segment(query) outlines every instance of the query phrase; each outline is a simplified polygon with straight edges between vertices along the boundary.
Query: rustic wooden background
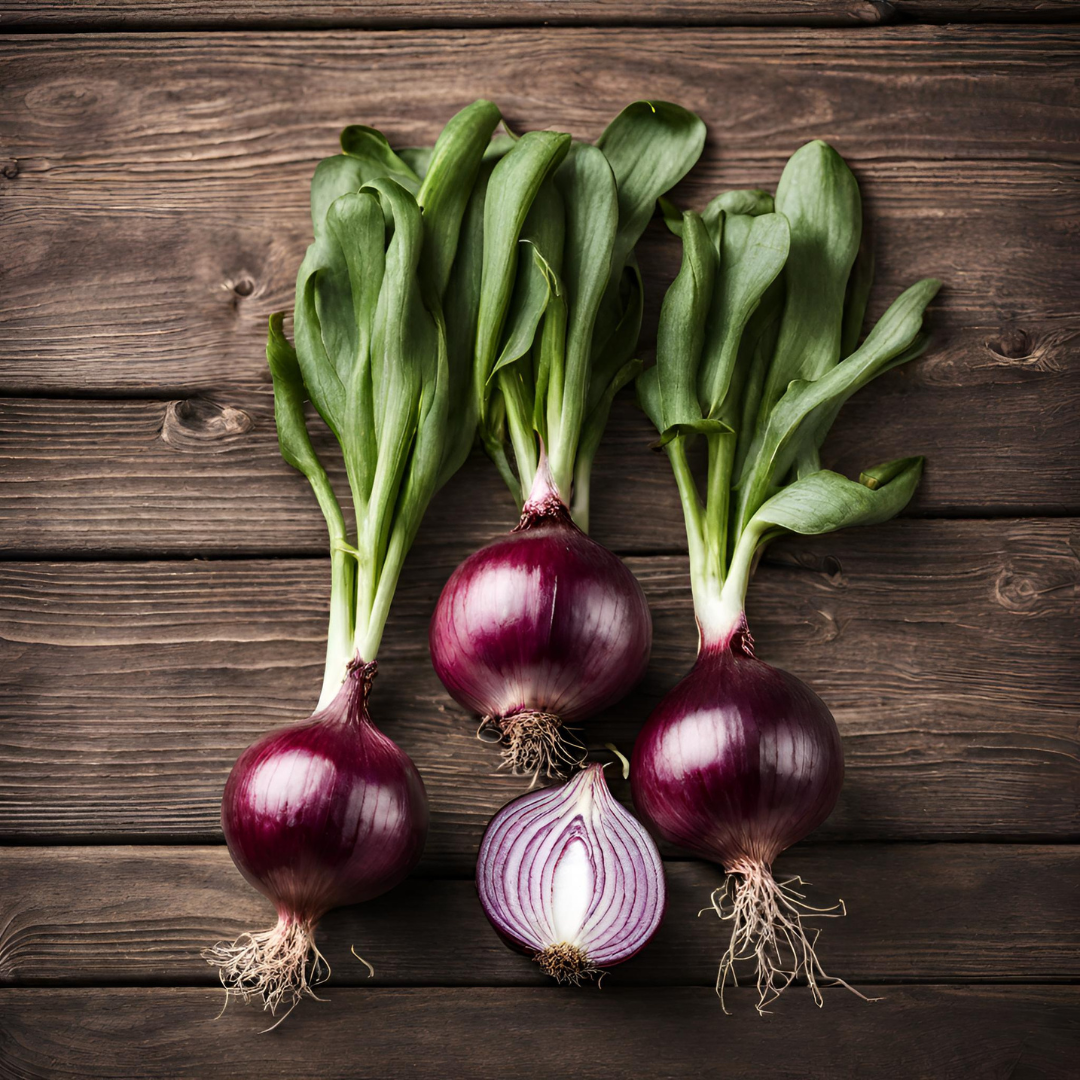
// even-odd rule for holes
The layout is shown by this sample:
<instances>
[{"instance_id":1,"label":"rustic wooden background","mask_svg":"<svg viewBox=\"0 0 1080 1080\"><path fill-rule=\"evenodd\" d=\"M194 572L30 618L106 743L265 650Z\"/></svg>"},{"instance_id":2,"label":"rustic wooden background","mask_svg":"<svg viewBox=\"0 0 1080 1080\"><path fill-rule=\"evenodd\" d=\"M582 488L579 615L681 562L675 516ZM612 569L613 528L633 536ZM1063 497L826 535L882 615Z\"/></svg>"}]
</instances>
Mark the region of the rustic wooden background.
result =
<instances>
[{"instance_id":1,"label":"rustic wooden background","mask_svg":"<svg viewBox=\"0 0 1080 1080\"><path fill-rule=\"evenodd\" d=\"M1077 1076L1080 960L1078 757L1080 547L1078 233L1080 2L1010 0L516 0L312 0L0 0L0 545L0 1077L825 1077L1028 1078ZM752 588L751 617L762 655L805 677L832 705L844 737L849 773L838 811L779 865L849 903L850 917L826 925L825 965L885 999L873 1006L831 990L820 1013L799 989L761 1020L746 989L725 1018L711 989L723 933L716 919L695 918L719 872L671 854L669 917L650 949L593 989L554 989L494 938L468 880L484 822L523 785L502 775L429 669L425 626L439 587L459 559L512 524L514 510L491 466L477 454L434 504L408 565L386 639L376 718L424 772L435 817L428 851L418 875L387 898L326 917L320 941L335 970L326 1005L307 1003L270 1036L256 1010L222 1005L200 947L270 921L271 909L233 870L218 829L219 792L236 754L259 733L307 714L320 685L327 588L322 522L303 481L278 459L263 354L266 315L287 305L308 232L307 179L346 122L374 123L400 144L429 141L451 113L478 95L493 97L518 127L560 126L590 138L630 99L666 97L698 110L710 127L708 151L679 198L698 207L720 186L773 185L789 152L811 137L830 139L858 172L880 251L875 309L920 275L943 277L930 354L863 391L842 414L825 458L845 470L908 452L928 455L926 482L901 522L775 546ZM628 559L654 605L657 647L645 686L590 730L628 749L648 710L692 661L694 642L682 524L666 462L648 453L648 428L628 399L618 402L598 469L594 535ZM650 307L644 353L678 249L655 227L644 240ZM348 952L352 944L376 966L375 981Z\"/></svg>"}]
</instances>

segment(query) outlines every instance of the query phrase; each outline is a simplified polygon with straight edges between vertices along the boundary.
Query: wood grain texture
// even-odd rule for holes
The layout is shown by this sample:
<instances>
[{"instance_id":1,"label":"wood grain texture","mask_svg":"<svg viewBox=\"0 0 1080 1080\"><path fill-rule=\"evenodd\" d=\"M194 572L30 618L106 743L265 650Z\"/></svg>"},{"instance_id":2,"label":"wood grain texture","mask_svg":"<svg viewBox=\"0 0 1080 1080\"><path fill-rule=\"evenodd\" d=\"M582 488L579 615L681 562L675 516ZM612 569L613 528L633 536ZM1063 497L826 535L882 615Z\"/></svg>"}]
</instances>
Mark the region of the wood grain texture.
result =
<instances>
[{"instance_id":1,"label":"wood grain texture","mask_svg":"<svg viewBox=\"0 0 1080 1080\"><path fill-rule=\"evenodd\" d=\"M1080 17L1080 5L1074 0L666 0L646 5L629 0L471 0L355 0L347 6L321 0L305 3L294 0L232 0L216 4L203 0L155 0L149 3L121 0L0 0L0 31L138 31L333 28L415 28L509 26L794 26L854 28L901 22L1003 22L1040 23L1071 22Z\"/></svg>"},{"instance_id":2,"label":"wood grain texture","mask_svg":"<svg viewBox=\"0 0 1080 1080\"><path fill-rule=\"evenodd\" d=\"M325 553L325 526L306 481L280 459L269 393L228 392L180 401L0 399L0 550L7 558L319 555ZM1055 400L1060 372L1013 383L1040 413L1035 423L995 385L988 386L988 399L1002 398L986 422L970 409L964 425L943 410L931 420L917 398L938 399L931 385L917 390L918 373L888 374L873 401L860 394L847 406L824 450L824 463L854 476L872 463L923 450L929 457L926 474L906 515L1070 511L1080 507L1080 461L1075 453L1075 422L1068 388ZM685 530L667 458L648 449L656 435L627 390L617 402L594 469L591 531L599 541L621 553L685 552ZM517 513L512 498L489 460L478 450L429 508L418 543L425 551L451 544L462 555L513 525ZM347 507L349 501L338 449L320 421L314 420L315 440Z\"/></svg>"},{"instance_id":3,"label":"wood grain texture","mask_svg":"<svg viewBox=\"0 0 1080 1080\"><path fill-rule=\"evenodd\" d=\"M775 547L751 590L749 613L761 656L804 677L831 704L845 740L848 772L840 805L817 839L1080 838L1076 705L1080 680L1076 616L1080 584L1080 522L1058 521L908 521ZM325 632L326 568L321 560L0 565L0 661L6 676L0 691L0 837L10 840L217 838L219 793L236 754L266 729L304 717L317 697ZM374 699L375 719L416 760L432 796L433 826L425 865L430 869L468 867L490 814L525 786L522 780L494 774L494 753L474 738L475 722L449 701L429 666L426 629L433 603L459 553L449 544L412 553L388 627ZM691 664L696 642L684 557L631 558L654 610L655 642L651 669L640 689L588 727L590 746L613 741L626 750L657 700Z\"/></svg>"},{"instance_id":4,"label":"wood grain texture","mask_svg":"<svg viewBox=\"0 0 1080 1080\"><path fill-rule=\"evenodd\" d=\"M117 1077L264 1080L269 1076L355 1080L464 1077L486 1080L571 1076L594 1080L616 1077L699 1080L704 1076L765 1076L793 1080L969 1080L973 1077L1018 1080L1074 1080L1080 992L1077 987L888 987L886 1000L870 1005L841 989L827 990L825 1008L817 1010L806 995L783 1002L770 1017L760 1018L752 1010L752 989L732 992L732 1017L724 1017L711 988L594 989L337 989L328 1003L308 1003L270 1036L259 1036L267 1021L254 1009L230 1008L216 1021L222 993L208 989L10 989L0 991L0 1076L7 1080Z\"/></svg>"},{"instance_id":5,"label":"wood grain texture","mask_svg":"<svg viewBox=\"0 0 1080 1080\"><path fill-rule=\"evenodd\" d=\"M1034 24L1039 23L1073 22L1080 18L1080 5L1074 0L888 0L891 11L883 17L891 21L895 19L927 23L1005 22Z\"/></svg>"},{"instance_id":6,"label":"wood grain texture","mask_svg":"<svg viewBox=\"0 0 1080 1080\"><path fill-rule=\"evenodd\" d=\"M1074 977L1080 969L1080 933L1075 920L1075 894L1080 875L1080 848L1067 846L849 844L798 846L778 860L776 874L813 882L808 894L825 906L843 896L849 916L816 922L823 928L821 955L826 969L857 981L1051 980ZM274 909L241 878L223 847L0 848L0 983L20 985L216 985L216 975L199 956L207 945L272 923ZM319 946L333 969L331 991L346 985L549 985L531 960L504 947L485 920L472 881L413 878L383 898L328 914L320 923ZM668 907L663 926L645 951L606 975L603 990L633 985L713 985L729 931L710 913L696 917L722 879L720 869L701 862L668 862ZM353 945L375 967L375 980L349 950Z\"/></svg>"},{"instance_id":7,"label":"wood grain texture","mask_svg":"<svg viewBox=\"0 0 1080 1080\"><path fill-rule=\"evenodd\" d=\"M325 554L326 527L305 479L281 460L274 426L272 394L266 393L233 393L171 402L8 399L0 404L0 549L9 557L92 557L106 553L118 556ZM627 393L620 401L596 463L591 531L598 540L620 551L685 551L685 535L677 493L666 457L648 450L656 433ZM423 552L451 545L461 556L516 524L518 511L510 493L487 457L478 450L429 508L418 543ZM320 420L313 416L310 427L352 522L340 451Z\"/></svg>"},{"instance_id":8,"label":"wood grain texture","mask_svg":"<svg viewBox=\"0 0 1080 1080\"><path fill-rule=\"evenodd\" d=\"M1063 490L1076 506L1076 481L1055 488L1046 478L1072 466L1061 436L1079 412L1074 224L1077 148L1077 33L1071 29L998 31L954 27L894 29L847 35L816 31L553 29L383 34L293 34L286 49L268 34L15 38L0 46L5 75L0 112L5 303L0 318L0 387L23 394L179 397L263 384L265 316L291 304L292 279L308 236L307 185L314 162L333 150L342 124L359 119L383 127L397 144L430 140L450 113L483 89L519 128L563 125L589 138L627 101L642 95L678 100L698 110L710 125L711 144L679 198L698 206L721 186L774 185L788 154L809 137L829 138L860 174L881 257L874 311L919 275L938 274L948 283L933 317L936 339L930 358L866 391L853 439L875 431L889 444L909 438L933 452L960 410L981 420L964 431L995 473L1020 454L1028 501L1014 479L993 480L1001 505L1038 510ZM641 251L650 301L643 347L648 348L663 287L674 273L678 247L655 226ZM970 458L954 462L948 506L959 508L978 471ZM1029 450L1041 439L1041 463Z\"/></svg>"},{"instance_id":9,"label":"wood grain texture","mask_svg":"<svg viewBox=\"0 0 1080 1080\"><path fill-rule=\"evenodd\" d=\"M886 21L894 14L888 0L664 0L644 5L633 0L385 0L355 0L347 5L326 0L232 0L216 5L205 0L152 0L148 3L131 0L0 0L0 30L115 30L229 29L348 28L471 27L533 25L650 25L747 26L770 25L849 27L872 25Z\"/></svg>"}]
</instances>

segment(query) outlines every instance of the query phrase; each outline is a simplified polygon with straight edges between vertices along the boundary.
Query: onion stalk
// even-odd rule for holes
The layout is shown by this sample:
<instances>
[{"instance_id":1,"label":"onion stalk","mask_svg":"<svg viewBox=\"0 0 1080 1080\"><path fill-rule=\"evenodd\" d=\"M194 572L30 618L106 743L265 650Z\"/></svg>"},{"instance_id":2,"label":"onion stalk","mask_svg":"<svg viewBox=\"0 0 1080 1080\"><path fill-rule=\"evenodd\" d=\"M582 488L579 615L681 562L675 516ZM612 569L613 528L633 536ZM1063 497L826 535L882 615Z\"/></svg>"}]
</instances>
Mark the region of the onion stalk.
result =
<instances>
[{"instance_id":1,"label":"onion stalk","mask_svg":"<svg viewBox=\"0 0 1080 1080\"><path fill-rule=\"evenodd\" d=\"M394 886L415 866L423 850L429 817L423 784L409 757L373 725L367 706L382 635L402 565L432 495L463 461L474 440L475 414L472 408L470 311L462 298L471 258L466 214L508 138L491 139L501 116L492 102L478 101L451 118L432 150L395 152L380 132L357 124L341 132L342 153L319 162L311 183L313 239L298 272L294 321L295 349L284 336L282 314L271 316L267 348L281 454L308 479L328 526L331 570L330 616L323 688L315 714L302 723L269 734L240 755L226 785L221 820L231 855L244 876L275 903L280 921L269 931L218 944L206 954L229 993L260 1000L273 1014L280 1005L290 1008L330 973L312 936L316 922L329 908L368 900ZM305 402L310 401L339 443L356 518L353 533L307 432Z\"/></svg>"},{"instance_id":2,"label":"onion stalk","mask_svg":"<svg viewBox=\"0 0 1080 1080\"><path fill-rule=\"evenodd\" d=\"M505 806L491 821L480 846L476 879L481 905L494 928L508 945L531 956L543 972L560 982L576 984L636 955L658 930L667 903L662 859L646 829L612 797L600 764L592 764L562 786L529 792Z\"/></svg>"},{"instance_id":3,"label":"onion stalk","mask_svg":"<svg viewBox=\"0 0 1080 1080\"><path fill-rule=\"evenodd\" d=\"M436 671L455 700L483 716L482 732L491 729L504 744L504 761L514 772L555 775L582 757L568 745L564 725L581 721L620 699L644 673L651 645L651 620L640 586L621 562L588 537L591 468L615 394L641 370L634 356L642 315L642 281L633 252L660 196L684 176L702 152L705 125L679 105L642 101L631 105L616 117L593 146L552 130L525 133L498 163L487 186L483 216L483 253L476 293L473 399L481 440L523 510L515 533L468 559L446 584L431 625L431 652Z\"/></svg>"},{"instance_id":4,"label":"onion stalk","mask_svg":"<svg viewBox=\"0 0 1080 1080\"><path fill-rule=\"evenodd\" d=\"M723 192L700 215L661 204L670 227L683 238L683 264L662 305L656 365L637 378L638 399L653 422L673 468L685 518L699 647L695 668L660 703L636 741L631 776L635 807L661 836L722 865L730 877L711 904L732 930L717 980L719 994L744 958L756 964L760 1012L797 978L805 979L819 1005L821 983L848 984L825 975L803 922L805 916L843 913L808 908L796 882L777 883L772 876L773 859L823 822L837 802L843 775L842 747L834 719L824 703L798 679L757 659L744 610L750 575L767 544L784 534L814 535L891 518L909 502L922 472L922 458L907 458L868 468L856 482L821 467L818 451L842 403L878 374L917 357L924 349L923 314L941 283L927 278L905 291L859 344L873 267L862 234L861 202L857 183L841 157L823 142L811 142L793 154L784 171L774 199L762 191ZM706 444L708 469L704 495L693 476L687 448L700 437Z\"/></svg>"}]
</instances>

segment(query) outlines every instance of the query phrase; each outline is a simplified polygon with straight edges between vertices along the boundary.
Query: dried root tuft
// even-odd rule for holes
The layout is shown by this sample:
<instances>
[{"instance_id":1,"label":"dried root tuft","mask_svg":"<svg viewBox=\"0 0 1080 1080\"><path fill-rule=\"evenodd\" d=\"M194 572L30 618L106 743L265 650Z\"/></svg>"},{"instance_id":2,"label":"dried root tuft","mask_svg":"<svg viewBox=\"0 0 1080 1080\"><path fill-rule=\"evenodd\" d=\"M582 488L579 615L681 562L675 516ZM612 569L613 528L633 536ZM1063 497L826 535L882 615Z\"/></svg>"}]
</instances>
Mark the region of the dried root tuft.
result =
<instances>
[{"instance_id":1,"label":"dried root tuft","mask_svg":"<svg viewBox=\"0 0 1080 1080\"><path fill-rule=\"evenodd\" d=\"M588 980L602 974L602 970L593 966L585 952L576 946L563 942L548 946L534 957L544 974L551 976L560 984L580 985L583 980Z\"/></svg>"},{"instance_id":2,"label":"dried root tuft","mask_svg":"<svg viewBox=\"0 0 1080 1080\"><path fill-rule=\"evenodd\" d=\"M231 995L239 996L246 1004L253 999L262 1001L264 1009L276 1016L279 1007L286 1007L286 1012L272 1027L281 1022L304 996L320 1000L312 988L324 982L331 976L329 965L314 943L314 922L298 922L279 919L277 925L269 931L242 934L233 942L220 942L202 954L209 964L217 968L226 996L225 1009Z\"/></svg>"},{"instance_id":3,"label":"dried root tuft","mask_svg":"<svg viewBox=\"0 0 1080 1080\"><path fill-rule=\"evenodd\" d=\"M873 1001L841 979L826 975L814 951L820 930L814 929L808 933L802 922L804 917L836 918L847 914L842 900L831 908L817 908L807 904L805 895L795 889L806 884L799 876L777 884L768 865L745 859L730 868L724 886L714 891L711 897L711 907L722 920L732 924L731 938L720 965L716 986L725 1014L724 990L730 975L732 985L738 986L735 963L752 960L756 962L757 1010L763 1016L772 1002L799 977L805 979L818 1006L824 1005L820 985L842 986L866 1001Z\"/></svg>"},{"instance_id":4,"label":"dried root tuft","mask_svg":"<svg viewBox=\"0 0 1080 1080\"><path fill-rule=\"evenodd\" d=\"M485 742L485 733L496 733L503 747L501 768L509 769L513 775L532 775L534 783L542 772L547 778L565 779L564 768L572 771L583 766L588 750L571 735L557 715L539 710L525 710L506 717L485 717L476 734Z\"/></svg>"}]
</instances>

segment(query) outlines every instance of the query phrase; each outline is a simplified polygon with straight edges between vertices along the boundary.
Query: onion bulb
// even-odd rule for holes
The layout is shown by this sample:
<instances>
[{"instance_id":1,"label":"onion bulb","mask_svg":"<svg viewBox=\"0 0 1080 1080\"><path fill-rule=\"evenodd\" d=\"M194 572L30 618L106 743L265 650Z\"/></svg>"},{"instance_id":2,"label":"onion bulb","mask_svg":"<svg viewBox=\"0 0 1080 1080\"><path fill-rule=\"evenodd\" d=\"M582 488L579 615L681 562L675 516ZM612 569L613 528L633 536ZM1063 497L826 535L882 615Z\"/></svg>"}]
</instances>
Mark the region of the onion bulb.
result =
<instances>
[{"instance_id":1,"label":"onion bulb","mask_svg":"<svg viewBox=\"0 0 1080 1080\"><path fill-rule=\"evenodd\" d=\"M483 717L482 729L494 730L504 743L504 763L516 773L561 775L562 765L577 765L583 752L565 737L564 725L581 722L620 700L644 673L652 646L651 616L640 584L622 561L579 529L548 482L546 466L541 468L516 530L471 555L455 571L441 592L431 623L429 641L435 671L457 702Z\"/></svg>"},{"instance_id":2,"label":"onion bulb","mask_svg":"<svg viewBox=\"0 0 1080 1080\"><path fill-rule=\"evenodd\" d=\"M241 753L227 780L222 807L222 825L231 857L245 879L274 903L279 917L274 928L217 944L204 957L217 968L226 993L259 1000L273 1015L282 1004L290 1009L329 975L329 967L313 941L316 923L327 910L376 898L402 881L419 860L427 834L428 810L424 784L409 757L373 725L366 706L377 664L355 661L332 703L303 722L268 734Z\"/></svg>"},{"instance_id":3,"label":"onion bulb","mask_svg":"<svg viewBox=\"0 0 1080 1080\"><path fill-rule=\"evenodd\" d=\"M665 878L659 853L644 827L612 797L599 763L587 767L562 786L529 792L508 804L491 820L480 847L476 881L481 904L491 924L508 945L533 957L543 972L560 982L576 984L632 957L643 948L659 927L665 908Z\"/></svg>"},{"instance_id":4,"label":"onion bulb","mask_svg":"<svg viewBox=\"0 0 1080 1080\"><path fill-rule=\"evenodd\" d=\"M743 629L726 645L703 648L693 669L660 703L637 738L630 774L635 807L659 836L723 866L729 876L724 886L713 893L712 907L731 927L730 939L720 965L717 987L720 995L738 960L756 961L760 1012L801 974L820 1005L820 982L848 987L848 983L825 974L813 948L816 935L803 929L802 917L844 914L843 905L822 910L807 906L797 878L781 883L772 878L772 864L778 855L819 826L834 808L841 790L844 768L839 732L828 708L808 686L792 675L755 658L750 635Z\"/></svg>"}]
</instances>

